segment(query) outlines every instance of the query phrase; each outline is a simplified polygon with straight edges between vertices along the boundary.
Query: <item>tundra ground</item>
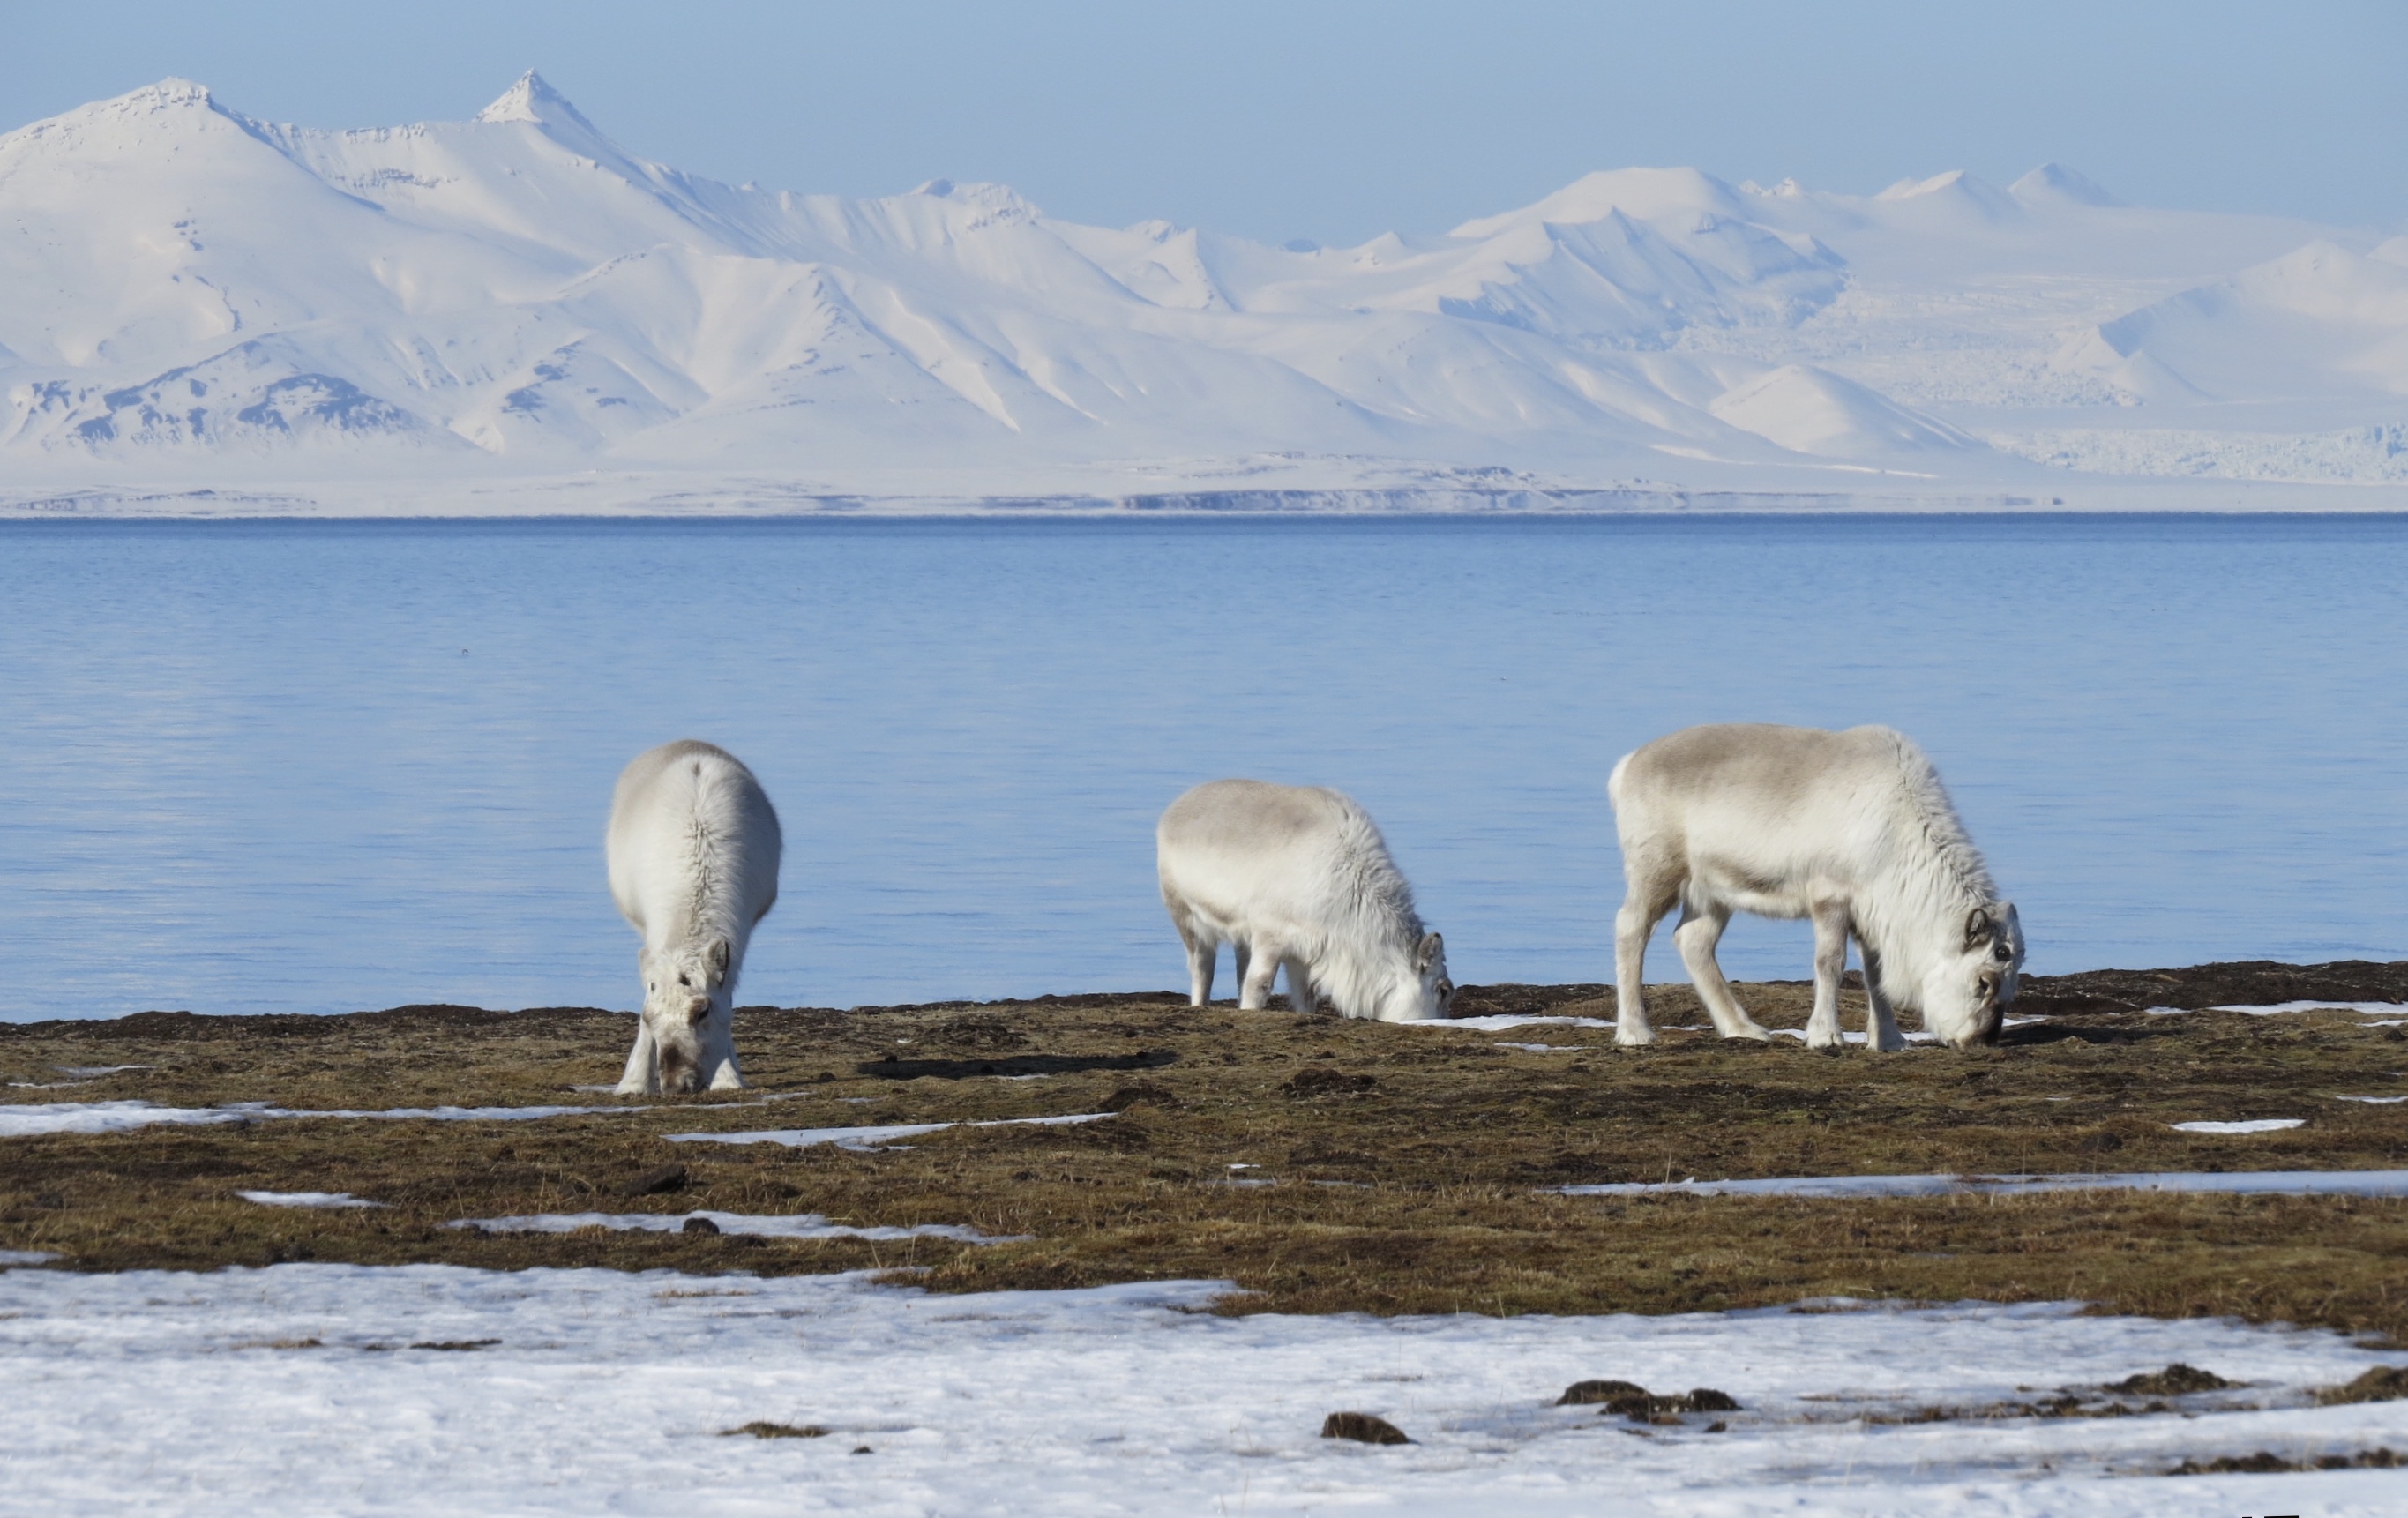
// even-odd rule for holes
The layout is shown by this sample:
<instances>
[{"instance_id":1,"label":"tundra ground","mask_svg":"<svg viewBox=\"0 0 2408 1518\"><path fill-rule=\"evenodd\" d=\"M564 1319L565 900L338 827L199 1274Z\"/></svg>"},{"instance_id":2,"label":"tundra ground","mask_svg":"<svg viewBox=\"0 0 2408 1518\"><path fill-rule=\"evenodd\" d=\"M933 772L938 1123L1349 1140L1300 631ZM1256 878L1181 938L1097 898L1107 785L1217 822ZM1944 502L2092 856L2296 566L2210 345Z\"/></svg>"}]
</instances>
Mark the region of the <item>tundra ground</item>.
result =
<instances>
[{"instance_id":1,"label":"tundra ground","mask_svg":"<svg viewBox=\"0 0 2408 1518\"><path fill-rule=\"evenodd\" d=\"M1872 1200L1560 1195L1584 1182L1883 1173L2408 1168L2408 1106L2338 1099L2408 1095L2408 1029L2349 1012L2146 1011L2300 999L2408 1000L2408 965L2255 965L2032 979L2000 1049L1824 1054L1671 1030L1652 1049L1615 1050L1610 1028L1551 1024L1497 1032L1188 1007L1168 993L838 1010L743 1009L736 1031L752 1090L684 1098L607 1096L634 1031L630 1016L574 1008L502 1013L431 1006L323 1018L170 1014L0 1026L0 1067L14 1103L135 1099L186 1109L253 1101L289 1110L580 1105L614 1110L517 1122L312 1117L0 1138L0 1249L52 1251L72 1269L191 1268L290 1260L792 1273L884 1267L939 1291L1228 1277L1244 1289L1223 1310L1533 1313L1701 1311L1836 1296L2010 1301L2080 1298L2116 1312L2288 1321L2408 1339L2408 1200L2109 1192ZM691 1210L820 1214L848 1225L958 1224L1017 1241L785 1239L637 1232L483 1233L445 1224L509 1214ZM666 1135L1109 1112L1084 1125L950 1127L880 1152L667 1141ZM1606 987L1466 987L1456 1011L1612 1017ZM1811 988L1779 981L1738 988L1768 1026L1802 1027ZM239 1199L241 1190L345 1192L386 1205L341 1211L271 1208ZM1685 986L1650 993L1659 1028L1706 1024ZM2205 1136L2172 1123L2304 1118L2288 1131ZM680 1190L626 1196L632 1181L681 1164Z\"/></svg>"}]
</instances>

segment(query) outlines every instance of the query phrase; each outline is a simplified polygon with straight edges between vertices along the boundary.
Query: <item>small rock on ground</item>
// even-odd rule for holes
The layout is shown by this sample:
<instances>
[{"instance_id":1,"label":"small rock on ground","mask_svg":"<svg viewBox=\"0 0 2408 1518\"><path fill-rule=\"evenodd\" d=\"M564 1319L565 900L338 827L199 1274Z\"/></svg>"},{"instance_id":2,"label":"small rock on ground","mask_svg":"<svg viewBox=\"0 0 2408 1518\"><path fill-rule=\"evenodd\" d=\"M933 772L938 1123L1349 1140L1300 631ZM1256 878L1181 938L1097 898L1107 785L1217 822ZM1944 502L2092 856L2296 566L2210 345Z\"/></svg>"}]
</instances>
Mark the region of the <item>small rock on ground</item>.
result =
<instances>
[{"instance_id":1,"label":"small rock on ground","mask_svg":"<svg viewBox=\"0 0 2408 1518\"><path fill-rule=\"evenodd\" d=\"M2203 1391L2226 1389L2234 1383L2212 1372L2176 1362L2157 1372L2136 1374L2106 1389L2130 1395L2153 1396L2183 1396Z\"/></svg>"},{"instance_id":2,"label":"small rock on ground","mask_svg":"<svg viewBox=\"0 0 2408 1518\"><path fill-rule=\"evenodd\" d=\"M1401 1445L1415 1442L1392 1424L1373 1415L1354 1411L1340 1411L1330 1413L1325 1421L1320 1437L1326 1439L1339 1439L1381 1445Z\"/></svg>"}]
</instances>

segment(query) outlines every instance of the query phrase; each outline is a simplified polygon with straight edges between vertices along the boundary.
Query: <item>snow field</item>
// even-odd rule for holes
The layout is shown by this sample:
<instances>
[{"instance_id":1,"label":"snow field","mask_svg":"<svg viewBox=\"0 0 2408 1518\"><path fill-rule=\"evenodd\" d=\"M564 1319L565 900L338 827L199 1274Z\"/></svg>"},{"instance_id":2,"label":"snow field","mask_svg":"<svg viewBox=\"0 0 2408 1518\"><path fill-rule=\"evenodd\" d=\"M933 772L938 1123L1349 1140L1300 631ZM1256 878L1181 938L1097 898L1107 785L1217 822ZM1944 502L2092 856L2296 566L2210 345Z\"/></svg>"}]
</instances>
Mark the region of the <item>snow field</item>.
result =
<instances>
[{"instance_id":1,"label":"snow field","mask_svg":"<svg viewBox=\"0 0 2408 1518\"><path fill-rule=\"evenodd\" d=\"M1847 1305L1667 1318L1224 1317L1199 1312L1226 1284L1196 1282L940 1298L846 1276L782 1278L289 1265L205 1275L0 1273L0 1349L18 1396L1 1442L10 1507L26 1512L690 1514L1222 1514L1374 1510L1420 1515L1635 1512L2092 1514L2397 1511L2396 1471L2151 1480L2181 1460L2269 1450L2289 1459L2408 1444L2408 1403L2313 1408L2311 1393L2386 1360L2329 1333L2082 1315L2071 1306L1899 1308ZM1998 1417L1903 1425L1864 1421L1934 1407L1974 1410L2114 1382L2180 1360L2249 1385L2185 1400L2182 1411L2106 1419ZM1659 1392L1714 1386L1743 1404L1720 1435L1551 1405L1566 1384L1590 1377L1632 1380ZM1387 1417L1418 1442L1383 1449L1317 1439L1323 1416L1341 1409ZM828 1430L822 1438L721 1438L754 1420Z\"/></svg>"}]
</instances>

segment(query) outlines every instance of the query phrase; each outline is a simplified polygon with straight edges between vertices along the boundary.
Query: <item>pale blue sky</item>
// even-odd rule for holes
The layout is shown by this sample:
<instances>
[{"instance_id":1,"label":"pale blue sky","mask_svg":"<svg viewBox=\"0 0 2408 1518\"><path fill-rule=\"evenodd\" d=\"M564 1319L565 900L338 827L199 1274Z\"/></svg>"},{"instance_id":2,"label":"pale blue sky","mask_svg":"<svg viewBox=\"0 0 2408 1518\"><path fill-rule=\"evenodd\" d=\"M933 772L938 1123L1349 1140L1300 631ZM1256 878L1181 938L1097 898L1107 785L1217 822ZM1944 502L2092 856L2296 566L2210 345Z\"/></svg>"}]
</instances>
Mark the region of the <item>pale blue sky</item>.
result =
<instances>
[{"instance_id":1,"label":"pale blue sky","mask_svg":"<svg viewBox=\"0 0 2408 1518\"><path fill-rule=\"evenodd\" d=\"M1225 0L1216 4L1054 3L538 0L255 0L245 5L140 0L78 6L0 1L0 129L176 74L200 79L245 113L320 127L466 117L533 65L632 151L716 178L806 191L889 193L935 176L1005 180L1056 215L1115 225L1154 215L1271 240L1353 241L1383 230L1426 231L1530 201L1592 168L1685 163L1724 176L1860 192L1956 166L2001 181L2043 160L2061 160L2143 204L2279 212L2387 228L2408 222L2408 0L2126 1L1578 4L1564 0Z\"/></svg>"}]
</instances>

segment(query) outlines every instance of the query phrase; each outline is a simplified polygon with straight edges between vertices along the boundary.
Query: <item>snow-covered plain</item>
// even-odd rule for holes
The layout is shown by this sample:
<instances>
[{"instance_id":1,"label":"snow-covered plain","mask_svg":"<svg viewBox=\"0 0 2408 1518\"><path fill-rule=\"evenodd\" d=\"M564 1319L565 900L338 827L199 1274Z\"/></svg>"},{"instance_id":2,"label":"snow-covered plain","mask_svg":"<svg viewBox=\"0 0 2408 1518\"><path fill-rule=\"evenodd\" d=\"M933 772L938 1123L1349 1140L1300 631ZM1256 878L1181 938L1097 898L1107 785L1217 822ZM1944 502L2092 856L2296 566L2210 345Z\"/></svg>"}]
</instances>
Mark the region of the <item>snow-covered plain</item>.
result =
<instances>
[{"instance_id":1,"label":"snow-covered plain","mask_svg":"<svg viewBox=\"0 0 2408 1518\"><path fill-rule=\"evenodd\" d=\"M2314 1408L2312 1392L2390 1361L2331 1333L2079 1315L2073 1305L1901 1308L1840 1303L1711 1316L1560 1318L1219 1317L1197 1311L1225 1285L1174 1282L1073 1292L936 1297L849 1276L782 1278L289 1265L201 1275L0 1273L0 1350L15 1396L0 1442L8 1506L24 1512L691 1514L1219 1514L1368 1511L1415 1515L1660 1513L2087 1515L2397 1512L2398 1471L2164 1478L2178 1463L2268 1451L2290 1461L2408 1445L2408 1402ZM2171 1412L2096 1419L1984 1415L2071 1389L2096 1399L2104 1385L2179 1360L2246 1385L2181 1399ZM1652 1428L1554 1400L1572 1381L1627 1379L1660 1392L1712 1385L1745 1411ZM1385 1449L1317 1438L1324 1415L1343 1409L1389 1418L1417 1442ZM825 1430L820 1438L722 1437L754 1421ZM1949 1422L1880 1423L1933 1407L1962 1411Z\"/></svg>"},{"instance_id":2,"label":"snow-covered plain","mask_svg":"<svg viewBox=\"0 0 2408 1518\"><path fill-rule=\"evenodd\" d=\"M2265 217L2134 208L2057 165L2000 188L1957 172L1902 181L1873 196L1726 182L1688 168L1592 173L1537 203L1432 234L1385 234L1356 248L1272 247L1156 221L1114 230L1056 220L1001 185L935 182L864 201L715 183L633 156L530 73L473 121L328 133L259 122L175 79L0 136L1 509L110 513L518 513L1085 508L1608 509L1690 505L2384 505L2408 501L2408 237Z\"/></svg>"}]
</instances>

